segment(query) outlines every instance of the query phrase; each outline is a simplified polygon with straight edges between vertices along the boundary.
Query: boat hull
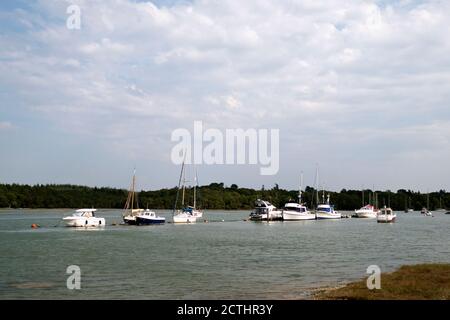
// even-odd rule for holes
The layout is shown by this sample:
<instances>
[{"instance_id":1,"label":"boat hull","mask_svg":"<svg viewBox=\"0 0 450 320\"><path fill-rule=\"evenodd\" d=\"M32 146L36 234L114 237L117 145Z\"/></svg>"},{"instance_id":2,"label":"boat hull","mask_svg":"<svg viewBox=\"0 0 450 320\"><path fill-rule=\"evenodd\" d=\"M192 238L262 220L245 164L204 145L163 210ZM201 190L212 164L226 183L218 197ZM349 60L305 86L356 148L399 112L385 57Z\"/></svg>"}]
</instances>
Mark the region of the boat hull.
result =
<instances>
[{"instance_id":1,"label":"boat hull","mask_svg":"<svg viewBox=\"0 0 450 320\"><path fill-rule=\"evenodd\" d=\"M193 210L193 215L197 218L201 218L203 217L203 213L204 212L195 210L194 212Z\"/></svg>"},{"instance_id":2,"label":"boat hull","mask_svg":"<svg viewBox=\"0 0 450 320\"><path fill-rule=\"evenodd\" d=\"M160 224L164 224L165 222L165 218L160 217L150 218L140 217L136 217L136 225L145 225Z\"/></svg>"},{"instance_id":3,"label":"boat hull","mask_svg":"<svg viewBox=\"0 0 450 320\"><path fill-rule=\"evenodd\" d=\"M197 221L197 217L196 216L181 214L177 215L176 214L173 218L173 223L194 223Z\"/></svg>"},{"instance_id":4,"label":"boat hull","mask_svg":"<svg viewBox=\"0 0 450 320\"><path fill-rule=\"evenodd\" d=\"M136 219L136 217L134 216L127 216L123 217L124 224L125 223L129 225L135 225L137 224Z\"/></svg>"},{"instance_id":5,"label":"boat hull","mask_svg":"<svg viewBox=\"0 0 450 320\"><path fill-rule=\"evenodd\" d=\"M316 219L316 215L311 213L301 213L295 212L283 211L282 218L283 216L283 221L297 221L310 220L314 220Z\"/></svg>"},{"instance_id":6,"label":"boat hull","mask_svg":"<svg viewBox=\"0 0 450 320\"><path fill-rule=\"evenodd\" d=\"M249 219L253 221L281 221L283 218L282 212L280 211L273 211L269 213L269 217L268 214L252 214Z\"/></svg>"},{"instance_id":7,"label":"boat hull","mask_svg":"<svg viewBox=\"0 0 450 320\"><path fill-rule=\"evenodd\" d=\"M339 213L330 213L316 212L316 216L318 220L326 220L341 219L342 217L343 216Z\"/></svg>"},{"instance_id":8,"label":"boat hull","mask_svg":"<svg viewBox=\"0 0 450 320\"><path fill-rule=\"evenodd\" d=\"M89 217L90 218L80 217L73 218L71 217L67 217L63 219L63 220L67 227L103 227L107 224L104 218Z\"/></svg>"},{"instance_id":9,"label":"boat hull","mask_svg":"<svg viewBox=\"0 0 450 320\"><path fill-rule=\"evenodd\" d=\"M355 216L358 218L365 218L370 219L375 218L377 217L377 213L375 212L361 212L355 211Z\"/></svg>"},{"instance_id":10,"label":"boat hull","mask_svg":"<svg viewBox=\"0 0 450 320\"><path fill-rule=\"evenodd\" d=\"M387 217L384 215L382 215L377 217L377 222L380 223L392 223L396 221L396 216L387 216Z\"/></svg>"}]
</instances>

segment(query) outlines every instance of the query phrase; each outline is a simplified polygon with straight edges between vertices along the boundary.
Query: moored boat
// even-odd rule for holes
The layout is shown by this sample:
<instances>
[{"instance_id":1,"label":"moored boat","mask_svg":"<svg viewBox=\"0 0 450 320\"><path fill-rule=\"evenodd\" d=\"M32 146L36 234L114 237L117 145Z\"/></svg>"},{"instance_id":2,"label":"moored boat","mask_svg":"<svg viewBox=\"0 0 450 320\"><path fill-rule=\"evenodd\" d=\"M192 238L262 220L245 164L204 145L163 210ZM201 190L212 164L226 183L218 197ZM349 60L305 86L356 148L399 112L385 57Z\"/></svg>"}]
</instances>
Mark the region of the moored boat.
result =
<instances>
[{"instance_id":1,"label":"moored boat","mask_svg":"<svg viewBox=\"0 0 450 320\"><path fill-rule=\"evenodd\" d=\"M279 210L273 205L270 202L259 199L255 202L255 207L253 211L251 213L249 219L253 221L271 221L282 220L283 216L282 211Z\"/></svg>"},{"instance_id":2,"label":"moored boat","mask_svg":"<svg viewBox=\"0 0 450 320\"><path fill-rule=\"evenodd\" d=\"M74 213L70 216L64 217L63 220L68 227L101 227L105 226L106 222L104 218L99 218L95 216L96 209L79 209Z\"/></svg>"},{"instance_id":3,"label":"moored boat","mask_svg":"<svg viewBox=\"0 0 450 320\"><path fill-rule=\"evenodd\" d=\"M422 214L424 214L426 216L432 216L432 214L430 210L428 209L430 208L429 193L427 195L427 206L422 208L421 213Z\"/></svg>"},{"instance_id":4,"label":"moored boat","mask_svg":"<svg viewBox=\"0 0 450 320\"><path fill-rule=\"evenodd\" d=\"M334 206L330 204L330 194L329 196L328 194L326 203L319 204L316 209L315 213L318 220L325 219L341 219L342 217L341 213L335 211Z\"/></svg>"},{"instance_id":5,"label":"moored boat","mask_svg":"<svg viewBox=\"0 0 450 320\"><path fill-rule=\"evenodd\" d=\"M440 204L439 208L435 209L434 212L441 213L446 213L447 211L447 210L443 208L442 203L442 198L440 198Z\"/></svg>"},{"instance_id":6,"label":"moored boat","mask_svg":"<svg viewBox=\"0 0 450 320\"><path fill-rule=\"evenodd\" d=\"M395 222L396 218L396 215L390 207L389 208L385 206L381 209L377 215L377 222L380 223L390 223Z\"/></svg>"},{"instance_id":7,"label":"moored boat","mask_svg":"<svg viewBox=\"0 0 450 320\"><path fill-rule=\"evenodd\" d=\"M315 220L316 218L315 214L310 212L307 208L302 202L302 196L303 176L302 172L298 199L298 203L292 202L286 203L282 211L282 217L283 221L292 221L311 220Z\"/></svg>"},{"instance_id":8,"label":"moored boat","mask_svg":"<svg viewBox=\"0 0 450 320\"><path fill-rule=\"evenodd\" d=\"M197 221L197 217L196 217L189 213L185 212L178 212L177 214L173 216L173 223L194 223Z\"/></svg>"},{"instance_id":9,"label":"moored boat","mask_svg":"<svg viewBox=\"0 0 450 320\"><path fill-rule=\"evenodd\" d=\"M197 183L197 175L195 175L194 193L193 206L185 206L185 188L186 184L185 173L185 160L184 158L182 165L179 181L174 208L172 213L172 217L173 223L196 223L197 219L203 217L203 212L196 208L197 202L197 195L196 191ZM176 210L178 200L179 192L182 185L182 197L181 204L182 210Z\"/></svg>"},{"instance_id":10,"label":"moored boat","mask_svg":"<svg viewBox=\"0 0 450 320\"><path fill-rule=\"evenodd\" d=\"M143 209L139 209L139 204L137 194L135 193L136 175L135 177L136 170L134 170L131 186L129 190L126 202L124 207L124 211L122 215L124 223L131 225L135 225L137 224L136 217L144 212L144 210ZM136 202L136 206L135 208L135 204Z\"/></svg>"},{"instance_id":11,"label":"moored boat","mask_svg":"<svg viewBox=\"0 0 450 320\"><path fill-rule=\"evenodd\" d=\"M143 212L135 217L136 219L136 224L139 225L162 224L165 223L165 218L160 216L157 216L155 212L148 209Z\"/></svg>"},{"instance_id":12,"label":"moored boat","mask_svg":"<svg viewBox=\"0 0 450 320\"><path fill-rule=\"evenodd\" d=\"M355 216L359 218L376 218L378 211L373 205L367 205L357 210L355 210Z\"/></svg>"},{"instance_id":13,"label":"moored boat","mask_svg":"<svg viewBox=\"0 0 450 320\"><path fill-rule=\"evenodd\" d=\"M310 220L314 220L316 219L316 215L308 210L306 206L298 203L286 203L282 211L282 215L283 221L293 221Z\"/></svg>"}]
</instances>

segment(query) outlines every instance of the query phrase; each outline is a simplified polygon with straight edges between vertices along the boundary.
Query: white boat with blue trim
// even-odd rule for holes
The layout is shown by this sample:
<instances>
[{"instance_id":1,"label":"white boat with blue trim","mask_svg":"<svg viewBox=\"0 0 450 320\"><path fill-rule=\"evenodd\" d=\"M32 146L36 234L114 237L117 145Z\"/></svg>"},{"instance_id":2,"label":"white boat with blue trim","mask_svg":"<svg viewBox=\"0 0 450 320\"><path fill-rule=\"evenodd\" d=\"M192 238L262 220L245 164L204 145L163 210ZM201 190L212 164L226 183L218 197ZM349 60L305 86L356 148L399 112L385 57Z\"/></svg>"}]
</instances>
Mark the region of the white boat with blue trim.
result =
<instances>
[{"instance_id":1,"label":"white boat with blue trim","mask_svg":"<svg viewBox=\"0 0 450 320\"><path fill-rule=\"evenodd\" d=\"M282 217L283 221L293 221L312 220L316 220L316 215L308 210L306 206L302 202L302 196L303 176L302 172L298 199L298 203L292 202L286 203L282 211Z\"/></svg>"},{"instance_id":2,"label":"white boat with blue trim","mask_svg":"<svg viewBox=\"0 0 450 320\"><path fill-rule=\"evenodd\" d=\"M157 216L155 212L148 209L145 210L145 211L140 214L136 216L136 225L140 225L162 224L165 223L165 217Z\"/></svg>"},{"instance_id":3,"label":"white boat with blue trim","mask_svg":"<svg viewBox=\"0 0 450 320\"><path fill-rule=\"evenodd\" d=\"M327 198L327 202L322 204L319 204L316 209L316 216L318 220L325 219L341 219L342 217L341 213L335 211L334 206L330 204L330 195L328 195Z\"/></svg>"}]
</instances>

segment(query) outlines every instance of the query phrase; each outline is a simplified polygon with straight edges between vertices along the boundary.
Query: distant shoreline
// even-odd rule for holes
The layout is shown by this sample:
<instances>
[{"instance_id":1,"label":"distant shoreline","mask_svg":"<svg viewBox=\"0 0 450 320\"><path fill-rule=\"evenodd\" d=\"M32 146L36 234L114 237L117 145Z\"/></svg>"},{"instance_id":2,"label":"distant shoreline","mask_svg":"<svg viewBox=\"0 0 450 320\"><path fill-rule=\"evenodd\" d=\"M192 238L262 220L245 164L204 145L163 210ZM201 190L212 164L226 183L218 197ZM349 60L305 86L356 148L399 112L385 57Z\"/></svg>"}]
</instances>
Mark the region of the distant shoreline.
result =
<instances>
[{"instance_id":1,"label":"distant shoreline","mask_svg":"<svg viewBox=\"0 0 450 320\"><path fill-rule=\"evenodd\" d=\"M366 279L348 283L348 284L332 288L317 288L312 294L311 299L318 300L450 300L450 263L436 263L430 264L404 265L394 272L381 274L381 289L370 290L367 288Z\"/></svg>"},{"instance_id":2,"label":"distant shoreline","mask_svg":"<svg viewBox=\"0 0 450 320\"><path fill-rule=\"evenodd\" d=\"M128 194L127 190L105 187L92 187L73 185L34 185L0 184L0 208L110 208L122 209L125 205ZM356 190L344 189L337 191L317 190L307 185L302 192L302 201L311 207L318 202L318 192L329 195L331 204L338 210L352 211L370 203L378 208L386 205L397 211L408 209L420 210L425 207L431 210L442 208L450 208L450 193L443 190L432 192L425 194L411 190L400 189L395 192L388 190ZM270 202L276 207L281 208L287 203L298 199L299 191L282 189L276 184L268 188L263 186L259 189L243 188L234 184L227 186L223 183L211 183L196 187L197 197L197 203L202 209L235 210L253 210L256 199L262 199ZM174 203L177 198L178 188L174 188L145 191L135 191L139 199L138 203L141 208L173 209ZM189 204L193 199L193 189L188 187L185 191L185 199Z\"/></svg>"},{"instance_id":3,"label":"distant shoreline","mask_svg":"<svg viewBox=\"0 0 450 320\"><path fill-rule=\"evenodd\" d=\"M76 210L81 208L76 207L78 208L0 208L0 211L9 210ZM201 210L208 211L230 211L228 212L235 211L250 211L252 210L247 208L239 209L222 209L218 208L220 209L203 209ZM123 210L125 209L119 208L96 208L94 209L101 210ZM168 209L160 208L150 208L148 209L155 210L166 210L170 211L174 210L172 208ZM345 211L347 210L342 210Z\"/></svg>"}]
</instances>

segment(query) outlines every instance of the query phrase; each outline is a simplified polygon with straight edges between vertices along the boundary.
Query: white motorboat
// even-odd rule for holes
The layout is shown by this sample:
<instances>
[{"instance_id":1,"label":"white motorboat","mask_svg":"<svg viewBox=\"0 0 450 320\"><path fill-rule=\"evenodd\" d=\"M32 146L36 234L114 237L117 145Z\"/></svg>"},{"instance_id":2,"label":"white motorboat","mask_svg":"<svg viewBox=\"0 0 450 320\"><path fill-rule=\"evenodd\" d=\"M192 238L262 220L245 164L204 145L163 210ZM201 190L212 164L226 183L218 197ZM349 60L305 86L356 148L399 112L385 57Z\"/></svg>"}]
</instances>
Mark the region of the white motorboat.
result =
<instances>
[{"instance_id":1,"label":"white motorboat","mask_svg":"<svg viewBox=\"0 0 450 320\"><path fill-rule=\"evenodd\" d=\"M342 217L341 213L338 212L334 210L334 206L330 204L330 195L328 195L327 198L327 202L322 204L319 204L316 209L316 215L317 219L341 219Z\"/></svg>"},{"instance_id":2,"label":"white motorboat","mask_svg":"<svg viewBox=\"0 0 450 320\"><path fill-rule=\"evenodd\" d=\"M139 225L162 224L165 223L165 218L160 216L157 216L155 212L148 209L143 212L139 214L135 217L136 219L136 224Z\"/></svg>"},{"instance_id":3,"label":"white motorboat","mask_svg":"<svg viewBox=\"0 0 450 320\"><path fill-rule=\"evenodd\" d=\"M283 213L270 203L266 201L259 199L255 202L255 208L253 212L251 212L249 219L253 221L267 221L282 220L283 216Z\"/></svg>"},{"instance_id":4,"label":"white motorboat","mask_svg":"<svg viewBox=\"0 0 450 320\"><path fill-rule=\"evenodd\" d=\"M283 221L291 221L310 220L314 220L316 219L316 215L308 210L307 207L301 204L297 203L286 203L282 211Z\"/></svg>"},{"instance_id":5,"label":"white motorboat","mask_svg":"<svg viewBox=\"0 0 450 320\"><path fill-rule=\"evenodd\" d=\"M383 206L385 207L381 209L377 215L377 222L380 223L390 223L395 222L396 218L396 215L390 207Z\"/></svg>"},{"instance_id":6,"label":"white motorboat","mask_svg":"<svg viewBox=\"0 0 450 320\"><path fill-rule=\"evenodd\" d=\"M95 216L96 209L79 209L74 213L70 216L62 218L67 227L101 227L105 226L106 222L104 218L99 218Z\"/></svg>"},{"instance_id":7,"label":"white motorboat","mask_svg":"<svg viewBox=\"0 0 450 320\"><path fill-rule=\"evenodd\" d=\"M361 218L376 218L379 210L375 209L376 208L372 205L368 205L364 206L358 210L355 210L355 213L356 217Z\"/></svg>"},{"instance_id":8,"label":"white motorboat","mask_svg":"<svg viewBox=\"0 0 450 320\"><path fill-rule=\"evenodd\" d=\"M299 199L298 203L292 202L286 203L282 211L282 215L283 221L290 221L311 220L316 220L316 215L310 212L304 204L302 204L302 196L303 176L302 172L298 199Z\"/></svg>"}]
</instances>

